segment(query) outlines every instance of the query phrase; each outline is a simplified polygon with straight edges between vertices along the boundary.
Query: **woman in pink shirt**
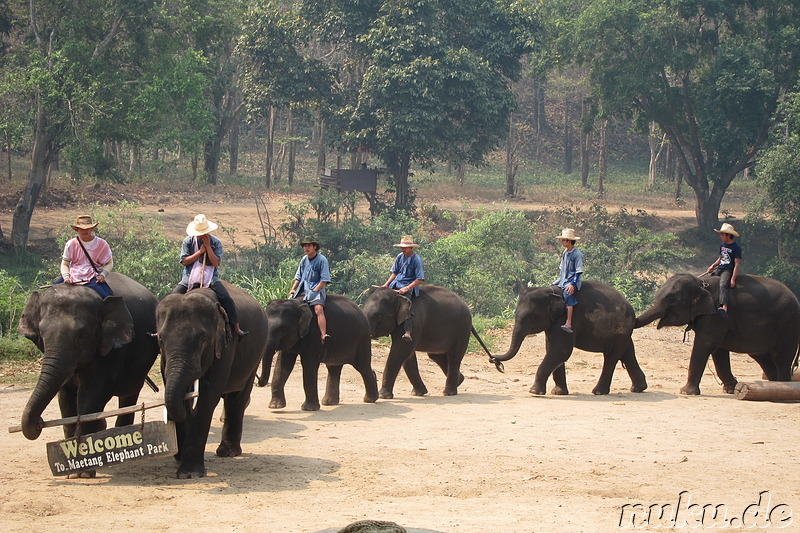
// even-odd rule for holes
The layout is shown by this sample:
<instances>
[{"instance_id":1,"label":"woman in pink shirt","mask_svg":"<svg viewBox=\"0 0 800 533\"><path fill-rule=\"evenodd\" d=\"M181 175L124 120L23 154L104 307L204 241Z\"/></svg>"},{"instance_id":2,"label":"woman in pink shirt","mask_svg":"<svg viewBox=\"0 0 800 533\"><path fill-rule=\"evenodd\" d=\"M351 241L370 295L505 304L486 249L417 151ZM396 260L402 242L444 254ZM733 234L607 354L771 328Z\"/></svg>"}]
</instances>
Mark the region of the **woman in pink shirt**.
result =
<instances>
[{"instance_id":1,"label":"woman in pink shirt","mask_svg":"<svg viewBox=\"0 0 800 533\"><path fill-rule=\"evenodd\" d=\"M78 233L77 237L70 239L66 244L62 256L62 262L60 267L62 278L55 283L63 282L70 284L84 285L94 290L103 298L112 294L111 290L104 277L113 269L113 261L111 249L107 242L103 239L94 235L93 230L97 225L88 214L76 217L76 222L70 226Z\"/></svg>"}]
</instances>

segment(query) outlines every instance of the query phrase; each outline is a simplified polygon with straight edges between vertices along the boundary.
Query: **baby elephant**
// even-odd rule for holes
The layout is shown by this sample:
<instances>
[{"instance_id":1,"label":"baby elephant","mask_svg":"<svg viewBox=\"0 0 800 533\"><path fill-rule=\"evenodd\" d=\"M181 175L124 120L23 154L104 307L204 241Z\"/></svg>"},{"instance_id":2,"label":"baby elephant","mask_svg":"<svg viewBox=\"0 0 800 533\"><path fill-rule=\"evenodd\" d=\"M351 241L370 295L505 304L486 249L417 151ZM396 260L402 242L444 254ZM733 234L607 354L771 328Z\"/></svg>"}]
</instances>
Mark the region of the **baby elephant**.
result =
<instances>
[{"instance_id":1,"label":"baby elephant","mask_svg":"<svg viewBox=\"0 0 800 533\"><path fill-rule=\"evenodd\" d=\"M361 374L366 390L364 402L372 403L378 399L377 378L371 367L371 351L368 321L357 305L344 296L328 294L325 311L329 336L323 346L318 325L308 304L294 299L271 301L266 308L268 328L267 348L264 354L262 374L257 385L264 387L270 378L270 369L275 352L280 351L275 367L275 374L272 380L270 408L282 408L286 406L284 387L299 354L301 359L305 400L301 407L305 411L320 410L317 385L319 364L324 362L329 370L325 394L322 400L322 405L337 405L339 401L340 378L343 365L350 364Z\"/></svg>"}]
</instances>

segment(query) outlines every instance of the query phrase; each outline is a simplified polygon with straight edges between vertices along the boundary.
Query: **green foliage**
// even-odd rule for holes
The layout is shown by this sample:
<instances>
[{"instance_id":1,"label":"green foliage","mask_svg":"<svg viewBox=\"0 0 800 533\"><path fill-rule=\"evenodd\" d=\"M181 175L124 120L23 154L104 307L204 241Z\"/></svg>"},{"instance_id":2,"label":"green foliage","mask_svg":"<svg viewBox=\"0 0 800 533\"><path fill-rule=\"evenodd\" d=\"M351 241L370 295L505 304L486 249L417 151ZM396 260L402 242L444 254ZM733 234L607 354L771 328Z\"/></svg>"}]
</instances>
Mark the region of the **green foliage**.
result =
<instances>
[{"instance_id":1,"label":"green foliage","mask_svg":"<svg viewBox=\"0 0 800 533\"><path fill-rule=\"evenodd\" d=\"M28 291L22 284L19 279L13 276L4 270L0 270L0 338L7 335L12 331L16 331L16 327L27 300Z\"/></svg>"},{"instance_id":2,"label":"green foliage","mask_svg":"<svg viewBox=\"0 0 800 533\"><path fill-rule=\"evenodd\" d=\"M30 361L35 360L41 357L41 353L35 345L28 339L15 334L0 336L0 360Z\"/></svg>"}]
</instances>

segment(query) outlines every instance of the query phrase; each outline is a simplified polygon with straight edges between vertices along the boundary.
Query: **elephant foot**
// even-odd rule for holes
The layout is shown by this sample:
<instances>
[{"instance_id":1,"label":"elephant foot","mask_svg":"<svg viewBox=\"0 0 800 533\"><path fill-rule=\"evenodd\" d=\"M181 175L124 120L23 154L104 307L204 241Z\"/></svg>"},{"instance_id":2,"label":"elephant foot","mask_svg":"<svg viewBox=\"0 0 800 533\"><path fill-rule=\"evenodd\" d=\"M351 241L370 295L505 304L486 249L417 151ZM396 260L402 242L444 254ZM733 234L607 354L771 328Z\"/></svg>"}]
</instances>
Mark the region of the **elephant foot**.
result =
<instances>
[{"instance_id":1,"label":"elephant foot","mask_svg":"<svg viewBox=\"0 0 800 533\"><path fill-rule=\"evenodd\" d=\"M382 388L379 392L379 396L377 396L381 399L393 399L394 396L392 391L391 390Z\"/></svg>"},{"instance_id":2,"label":"elephant foot","mask_svg":"<svg viewBox=\"0 0 800 533\"><path fill-rule=\"evenodd\" d=\"M321 404L326 406L339 405L340 401L339 397L338 396L334 397L330 397L326 396L321 400Z\"/></svg>"},{"instance_id":3,"label":"elephant foot","mask_svg":"<svg viewBox=\"0 0 800 533\"><path fill-rule=\"evenodd\" d=\"M177 479L191 479L205 477L206 475L206 470L204 466L196 468L184 468L183 466L178 469L177 474Z\"/></svg>"},{"instance_id":4,"label":"elephant foot","mask_svg":"<svg viewBox=\"0 0 800 533\"><path fill-rule=\"evenodd\" d=\"M221 442L216 451L216 455L220 457L235 457L241 455L242 451L241 446L229 443Z\"/></svg>"},{"instance_id":5,"label":"elephant foot","mask_svg":"<svg viewBox=\"0 0 800 533\"><path fill-rule=\"evenodd\" d=\"M648 387L647 383L643 383L645 384L637 385L635 384L631 386L630 391L635 393L639 393L644 392L647 388Z\"/></svg>"},{"instance_id":6,"label":"elephant foot","mask_svg":"<svg viewBox=\"0 0 800 533\"><path fill-rule=\"evenodd\" d=\"M554 395L568 395L569 393L568 389L566 387L554 386L551 390L551 394Z\"/></svg>"},{"instance_id":7,"label":"elephant foot","mask_svg":"<svg viewBox=\"0 0 800 533\"><path fill-rule=\"evenodd\" d=\"M735 389L738 382L739 381L734 381L732 382L723 384L723 389L725 393L729 394L733 394L735 393Z\"/></svg>"},{"instance_id":8,"label":"elephant foot","mask_svg":"<svg viewBox=\"0 0 800 533\"><path fill-rule=\"evenodd\" d=\"M680 394L685 395L700 395L700 389L698 385L687 384L680 389Z\"/></svg>"},{"instance_id":9,"label":"elephant foot","mask_svg":"<svg viewBox=\"0 0 800 533\"><path fill-rule=\"evenodd\" d=\"M546 390L544 386L538 384L534 384L530 389L529 391L531 394L538 395L544 395L546 394Z\"/></svg>"},{"instance_id":10,"label":"elephant foot","mask_svg":"<svg viewBox=\"0 0 800 533\"><path fill-rule=\"evenodd\" d=\"M365 403L375 403L377 399L377 395L370 395L368 394L364 396L363 401Z\"/></svg>"},{"instance_id":11,"label":"elephant foot","mask_svg":"<svg viewBox=\"0 0 800 533\"><path fill-rule=\"evenodd\" d=\"M412 391L412 395L415 396L424 396L428 394L428 389L423 387L419 389L415 388Z\"/></svg>"},{"instance_id":12,"label":"elephant foot","mask_svg":"<svg viewBox=\"0 0 800 533\"><path fill-rule=\"evenodd\" d=\"M607 387L596 386L591 392L595 395L607 395L610 393L610 389L611 388Z\"/></svg>"},{"instance_id":13,"label":"elephant foot","mask_svg":"<svg viewBox=\"0 0 800 533\"><path fill-rule=\"evenodd\" d=\"M320 404L318 403L310 402L306 401L301 405L301 409L304 411L316 411L320 409Z\"/></svg>"},{"instance_id":14,"label":"elephant foot","mask_svg":"<svg viewBox=\"0 0 800 533\"><path fill-rule=\"evenodd\" d=\"M443 394L446 396L454 396L458 394L457 389L449 389L445 388Z\"/></svg>"},{"instance_id":15,"label":"elephant foot","mask_svg":"<svg viewBox=\"0 0 800 533\"><path fill-rule=\"evenodd\" d=\"M286 407L286 402L285 398L283 399L277 399L273 398L270 402L268 406L271 409L281 409Z\"/></svg>"},{"instance_id":16,"label":"elephant foot","mask_svg":"<svg viewBox=\"0 0 800 533\"><path fill-rule=\"evenodd\" d=\"M79 472L67 475L67 479L89 479L96 478L96 470L87 470L85 471Z\"/></svg>"}]
</instances>

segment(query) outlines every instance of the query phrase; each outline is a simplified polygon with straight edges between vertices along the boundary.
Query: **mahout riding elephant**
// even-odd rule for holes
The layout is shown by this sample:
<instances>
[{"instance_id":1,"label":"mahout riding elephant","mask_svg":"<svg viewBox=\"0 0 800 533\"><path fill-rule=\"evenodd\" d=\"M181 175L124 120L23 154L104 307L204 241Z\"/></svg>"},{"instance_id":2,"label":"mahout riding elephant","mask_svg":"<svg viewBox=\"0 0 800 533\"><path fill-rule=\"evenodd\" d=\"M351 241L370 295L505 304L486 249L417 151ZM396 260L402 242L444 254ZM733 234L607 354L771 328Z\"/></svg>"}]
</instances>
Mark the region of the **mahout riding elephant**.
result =
<instances>
[{"instance_id":1,"label":"mahout riding elephant","mask_svg":"<svg viewBox=\"0 0 800 533\"><path fill-rule=\"evenodd\" d=\"M91 288L74 284L56 284L41 292L35 290L31 293L20 320L18 332L34 342L44 355L40 375L22 415L22 431L27 439L37 439L42 428L42 412L57 393L62 416L68 417L102 411L113 396L118 396L120 407L135 405L146 377L158 354L158 344L149 334L155 331L156 297L146 288L127 276L112 272L105 278L114 295L103 299ZM105 419L64 426L64 434L68 439L78 433L83 435L106 429ZM133 424L134 414L117 417L116 427ZM94 470L80 475L94 477Z\"/></svg>"},{"instance_id":2,"label":"mahout riding elephant","mask_svg":"<svg viewBox=\"0 0 800 533\"><path fill-rule=\"evenodd\" d=\"M631 392L643 392L647 387L646 378L637 361L631 335L634 328L635 313L631 305L617 290L606 284L593 281L584 281L577 296L578 302L573 311L573 333L566 332L561 327L566 317L566 309L560 287L552 286L527 288L519 295L510 347L506 354L490 358L500 369L499 362L510 360L516 355L526 336L544 331L546 336L546 353L537 371L530 392L537 395L545 395L548 378L552 373L555 385L551 393L557 395L569 394L566 379L565 364L575 348L591 352L603 352L604 362L600 377L592 392L596 395L608 394L616 364L620 360L625 367L632 382Z\"/></svg>"},{"instance_id":3,"label":"mahout riding elephant","mask_svg":"<svg viewBox=\"0 0 800 533\"><path fill-rule=\"evenodd\" d=\"M204 452L214 411L221 398L224 398L224 419L220 443L215 453L221 457L233 457L241 454L241 441L244 411L248 405L258 366L262 359L266 345L267 327L264 310L254 298L241 289L223 281L238 310L240 327L250 333L242 337L233 334L226 314L212 289L198 288L183 294L171 294L162 299L157 308L158 341L161 352L161 370L165 385L165 400L168 417L176 422L179 452L177 457L180 463L177 472L178 479L205 476ZM191 402L184 400L186 393L191 391L194 381L199 379L199 396L195 407L191 408Z\"/></svg>"},{"instance_id":4,"label":"mahout riding elephant","mask_svg":"<svg viewBox=\"0 0 800 533\"><path fill-rule=\"evenodd\" d=\"M361 374L366 390L363 402L375 402L378 397L377 378L371 366L371 349L368 322L360 308L349 299L340 295L328 294L325 309L327 329L331 334L323 346L318 325L308 304L298 299L273 300L266 307L268 325L267 346L264 356L262 374L257 385L265 386L269 380L270 368L275 351L279 351L271 386L272 396L269 408L282 408L286 406L284 387L299 354L301 359L305 400L301 408L306 411L320 410L317 382L320 363L326 363L328 374L325 394L322 400L322 405L335 405L339 403L340 380L343 364L350 364Z\"/></svg>"},{"instance_id":5,"label":"mahout riding elephant","mask_svg":"<svg viewBox=\"0 0 800 533\"><path fill-rule=\"evenodd\" d=\"M636 327L642 327L658 319L658 327L688 325L696 332L691 354L687 382L680 390L681 394L700 395L699 385L710 353L725 393L733 393L737 382L730 367L730 351L749 354L761 367L767 379L775 381L791 381L792 362L797 361L800 338L800 304L792 291L777 280L760 276L738 275L736 288L730 291L727 319L717 311L719 284L688 274L676 274L667 280L657 293L650 308L636 318Z\"/></svg>"},{"instance_id":6,"label":"mahout riding elephant","mask_svg":"<svg viewBox=\"0 0 800 533\"><path fill-rule=\"evenodd\" d=\"M393 340L385 366L379 398L393 399L393 387L401 367L404 369L416 396L426 395L428 391L420 376L416 356L416 350L425 351L447 376L443 395L456 395L458 387L465 379L459 369L468 345L470 333L477 334L472 327L471 313L465 302L456 294L446 288L430 285L422 285L419 296L413 300L413 307L409 298L390 288L375 288L364 305L364 313L369 321L370 337L377 338L390 335ZM413 319L413 340L402 339L404 332L403 324L410 312Z\"/></svg>"}]
</instances>

